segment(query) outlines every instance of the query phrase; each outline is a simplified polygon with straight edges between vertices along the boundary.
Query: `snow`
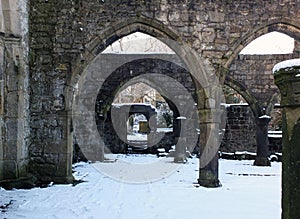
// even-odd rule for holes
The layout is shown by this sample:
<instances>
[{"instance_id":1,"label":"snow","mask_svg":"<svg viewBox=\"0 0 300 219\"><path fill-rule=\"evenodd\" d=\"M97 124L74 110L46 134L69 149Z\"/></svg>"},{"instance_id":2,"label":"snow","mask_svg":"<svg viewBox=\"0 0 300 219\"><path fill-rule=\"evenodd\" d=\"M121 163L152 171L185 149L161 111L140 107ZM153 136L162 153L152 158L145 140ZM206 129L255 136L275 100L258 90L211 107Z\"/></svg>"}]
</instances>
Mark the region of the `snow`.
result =
<instances>
[{"instance_id":1,"label":"snow","mask_svg":"<svg viewBox=\"0 0 300 219\"><path fill-rule=\"evenodd\" d=\"M282 131L268 131L268 137L271 138L282 138Z\"/></svg>"},{"instance_id":2,"label":"snow","mask_svg":"<svg viewBox=\"0 0 300 219\"><path fill-rule=\"evenodd\" d=\"M226 108L230 107L231 106L247 106L250 104L246 103L236 103L232 104L222 103L220 104Z\"/></svg>"},{"instance_id":3,"label":"snow","mask_svg":"<svg viewBox=\"0 0 300 219\"><path fill-rule=\"evenodd\" d=\"M267 115L264 115L259 117L261 119L266 118L270 119L271 117Z\"/></svg>"},{"instance_id":4,"label":"snow","mask_svg":"<svg viewBox=\"0 0 300 219\"><path fill-rule=\"evenodd\" d=\"M151 108L156 110L156 109L153 105L146 103L120 103L116 104L112 104L113 107L119 108L125 106L129 107L132 106L144 106L151 107Z\"/></svg>"},{"instance_id":5,"label":"snow","mask_svg":"<svg viewBox=\"0 0 300 219\"><path fill-rule=\"evenodd\" d=\"M236 152L235 153L235 154L240 155L244 155L248 154L251 155L256 156L256 153L252 152L244 151L238 151Z\"/></svg>"},{"instance_id":6,"label":"snow","mask_svg":"<svg viewBox=\"0 0 300 219\"><path fill-rule=\"evenodd\" d=\"M157 132L162 132L166 133L169 132L173 132L173 128L157 128Z\"/></svg>"},{"instance_id":7,"label":"snow","mask_svg":"<svg viewBox=\"0 0 300 219\"><path fill-rule=\"evenodd\" d=\"M186 117L182 116L175 118L178 120L183 120L188 119Z\"/></svg>"},{"instance_id":8,"label":"snow","mask_svg":"<svg viewBox=\"0 0 300 219\"><path fill-rule=\"evenodd\" d=\"M274 73L279 70L283 68L288 68L296 66L300 66L300 59L290 59L292 60L287 60L276 64L273 68L273 73Z\"/></svg>"},{"instance_id":9,"label":"snow","mask_svg":"<svg viewBox=\"0 0 300 219\"><path fill-rule=\"evenodd\" d=\"M131 133L133 134L128 134L127 136L127 140L130 141L147 141L147 134L137 133Z\"/></svg>"},{"instance_id":10,"label":"snow","mask_svg":"<svg viewBox=\"0 0 300 219\"><path fill-rule=\"evenodd\" d=\"M176 167L174 171L169 176L165 176L155 181L140 183L126 183L120 180L116 180L98 171L94 164L82 163L75 164L74 177L86 181L75 186L69 185L53 185L47 188L36 188L29 190L14 190L10 191L0 190L0 206L13 200L12 204L7 207L6 212L0 213L0 217L9 219L16 218L106 218L115 219L154 218L161 219L176 218L188 218L257 219L261 218L268 219L281 219L281 163L273 162L271 167L252 167L253 161L244 161L220 160L220 179L223 187L217 188L210 188L198 187L194 184L198 176L198 158L188 159L187 164L176 164L172 162L172 158L159 158L149 155L113 155L117 158L115 163L96 163L96 165L108 168L122 166L125 161L139 168L142 162L155 162L161 167L168 165Z\"/></svg>"}]
</instances>

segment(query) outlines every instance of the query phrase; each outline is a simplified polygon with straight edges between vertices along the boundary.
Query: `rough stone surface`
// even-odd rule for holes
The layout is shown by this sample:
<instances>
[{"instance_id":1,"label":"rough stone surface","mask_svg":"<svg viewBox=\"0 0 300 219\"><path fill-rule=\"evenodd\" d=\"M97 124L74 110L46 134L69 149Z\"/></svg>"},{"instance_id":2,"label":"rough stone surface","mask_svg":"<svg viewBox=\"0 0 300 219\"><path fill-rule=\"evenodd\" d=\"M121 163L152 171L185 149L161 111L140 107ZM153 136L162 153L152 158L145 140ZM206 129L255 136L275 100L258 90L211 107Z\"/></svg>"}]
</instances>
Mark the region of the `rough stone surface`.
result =
<instances>
[{"instance_id":1,"label":"rough stone surface","mask_svg":"<svg viewBox=\"0 0 300 219\"><path fill-rule=\"evenodd\" d=\"M227 84L237 90L238 93L242 94L251 107L255 117L258 117L266 113L270 115L273 108L274 104L280 102L280 96L279 91L277 87L274 83L274 78L272 70L275 64L282 61L299 57L299 53L295 52L294 54L268 55L239 55L236 60L232 63L224 83ZM265 109L265 112L262 110Z\"/></svg>"},{"instance_id":2,"label":"rough stone surface","mask_svg":"<svg viewBox=\"0 0 300 219\"><path fill-rule=\"evenodd\" d=\"M248 105L242 105L236 104L238 105L231 105L226 108L227 116L227 120L225 132L221 143L220 150L223 152L230 152L243 151L256 152L256 142L255 127L256 129L255 119L251 110Z\"/></svg>"},{"instance_id":3,"label":"rough stone surface","mask_svg":"<svg viewBox=\"0 0 300 219\"><path fill-rule=\"evenodd\" d=\"M234 1L147 1L143 0L125 1L72 0L68 1L53 0L45 1L38 0L24 1L13 0L6 4L2 4L0 11L4 19L0 27L1 34L0 38L1 112L1 122L0 167L7 164L11 169L0 169L0 180L8 177L5 171L15 172L14 177L19 177L20 173L15 169L30 171L40 178L47 177L51 180L62 181L71 177L71 162L73 141L72 124L72 104L77 82L82 79L84 70L88 68L99 53L112 43L124 36L137 31L143 32L166 41L168 39L188 45L195 52L189 52L176 44L169 43L170 47L175 50L190 72L208 71L209 85L216 81L210 77L216 75L222 85L228 74L228 84L243 94L249 102L255 117L261 116L264 107L269 114L278 96L269 96L277 90L272 83L272 75L264 69L272 68L273 61L265 66L266 62L253 59L250 70L246 65L247 60L238 56L239 52L249 43L257 37L269 32L276 31L288 34L296 39L295 57L299 56L300 25L299 20L300 12L298 1L251 1L241 0L238 4ZM218 104L215 88L196 85L197 101L199 110L206 110ZM239 73L238 68L247 70L249 75L243 75L244 71ZM9 165L12 161L18 164L16 169ZM17 152L13 159L5 158ZM18 103L11 102L18 97ZM7 151L9 143L12 151ZM43 169L48 169L51 176ZM6 127L18 127L12 129Z\"/></svg>"},{"instance_id":4,"label":"rough stone surface","mask_svg":"<svg viewBox=\"0 0 300 219\"><path fill-rule=\"evenodd\" d=\"M299 183L300 171L299 167L300 153L300 100L300 94L297 92L300 88L300 78L297 76L300 72L300 66L290 67L280 69L274 73L275 81L279 88L282 95L283 117L283 155L282 160L283 170L282 183L283 181L282 192L282 218L286 219L297 218L300 213L298 206L300 199L300 187Z\"/></svg>"}]
</instances>

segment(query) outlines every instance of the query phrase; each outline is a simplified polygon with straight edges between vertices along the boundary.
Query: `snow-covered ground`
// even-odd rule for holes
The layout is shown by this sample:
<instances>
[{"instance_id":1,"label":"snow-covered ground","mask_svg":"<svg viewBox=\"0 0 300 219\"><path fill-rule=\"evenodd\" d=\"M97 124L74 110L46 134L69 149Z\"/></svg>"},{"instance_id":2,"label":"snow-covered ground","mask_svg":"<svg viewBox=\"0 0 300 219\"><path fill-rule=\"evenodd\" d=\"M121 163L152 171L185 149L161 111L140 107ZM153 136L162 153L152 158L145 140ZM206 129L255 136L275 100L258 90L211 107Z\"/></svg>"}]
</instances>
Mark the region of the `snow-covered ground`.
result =
<instances>
[{"instance_id":1,"label":"snow-covered ground","mask_svg":"<svg viewBox=\"0 0 300 219\"><path fill-rule=\"evenodd\" d=\"M97 163L95 169L92 164L84 163L79 163L73 166L75 170L74 177L86 181L75 186L69 185L53 185L45 189L38 188L27 190L16 190L10 191L0 190L0 207L12 202L7 208L3 209L0 218L40 218L88 218L121 219L146 218L165 219L170 218L175 219L180 218L227 219L277 219L281 218L281 163L272 162L272 167L258 167L252 166L253 161L220 160L220 179L223 187L210 189L196 186L195 183L198 176L198 159L194 158L188 160L186 164L181 165L172 163L172 158L159 158L149 155L133 155L128 156L124 155L114 155L115 163ZM141 164L146 166L155 163L158 172L168 166L173 168L173 174L165 175L155 181L148 181L137 183L130 183L109 177L109 171L103 174L98 170L104 166L107 171L110 167L114 171L126 162L135 173L134 168L139 169ZM137 170L135 174L140 174Z\"/></svg>"}]
</instances>

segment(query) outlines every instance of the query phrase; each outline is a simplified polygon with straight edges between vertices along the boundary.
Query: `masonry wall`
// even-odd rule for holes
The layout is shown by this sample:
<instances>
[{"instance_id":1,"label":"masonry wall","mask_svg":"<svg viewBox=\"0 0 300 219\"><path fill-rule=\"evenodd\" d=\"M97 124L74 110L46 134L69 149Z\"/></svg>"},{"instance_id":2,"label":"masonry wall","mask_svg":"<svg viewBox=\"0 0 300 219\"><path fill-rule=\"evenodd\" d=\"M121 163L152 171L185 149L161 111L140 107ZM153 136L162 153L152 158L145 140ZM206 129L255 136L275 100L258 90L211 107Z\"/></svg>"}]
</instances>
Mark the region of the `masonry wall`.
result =
<instances>
[{"instance_id":1,"label":"masonry wall","mask_svg":"<svg viewBox=\"0 0 300 219\"><path fill-rule=\"evenodd\" d=\"M274 104L280 102L280 96L279 91L277 87L274 82L274 78L272 70L276 63L286 60L291 59L298 58L300 54L297 51L292 54L263 55L239 55L235 61L232 64L229 70L227 77L232 78L241 84L244 88L248 88L248 92L252 94L255 99L259 102L261 108L267 108L271 101Z\"/></svg>"},{"instance_id":2,"label":"masonry wall","mask_svg":"<svg viewBox=\"0 0 300 219\"><path fill-rule=\"evenodd\" d=\"M226 107L227 115L227 120L226 129L222 141L220 148L220 151L225 152L247 151L252 152L256 152L256 128L255 119L251 110L248 105L233 104Z\"/></svg>"},{"instance_id":3,"label":"masonry wall","mask_svg":"<svg viewBox=\"0 0 300 219\"><path fill-rule=\"evenodd\" d=\"M173 1L156 1L136 0L132 1L66 0L30 0L30 56L30 135L28 144L30 157L30 172L46 181L53 180L61 182L67 182L72 174L71 166L73 138L71 118L73 95L76 90L76 83L84 70L100 52L115 41L126 35L136 31L140 31L158 37L171 39L188 45L201 57L220 78L221 83L225 77L223 69L228 69L240 50L256 37L274 30L280 30L291 35L299 40L298 30L300 26L298 22L299 12L299 4L295 1L254 1L242 0L238 4L234 1ZM205 99L200 98L198 103L206 103ZM259 88L245 87L250 90ZM201 104L202 108L206 108L205 104Z\"/></svg>"}]
</instances>

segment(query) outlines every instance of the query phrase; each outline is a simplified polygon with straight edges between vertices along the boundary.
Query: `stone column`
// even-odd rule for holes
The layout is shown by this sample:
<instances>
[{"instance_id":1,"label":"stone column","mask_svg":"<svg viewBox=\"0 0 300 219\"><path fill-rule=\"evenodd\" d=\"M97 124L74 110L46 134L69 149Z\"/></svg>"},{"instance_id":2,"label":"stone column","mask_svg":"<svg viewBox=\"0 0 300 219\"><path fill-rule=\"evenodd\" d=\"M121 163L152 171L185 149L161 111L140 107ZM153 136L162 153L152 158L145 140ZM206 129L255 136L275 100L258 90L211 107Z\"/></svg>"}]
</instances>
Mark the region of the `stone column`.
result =
<instances>
[{"instance_id":1,"label":"stone column","mask_svg":"<svg viewBox=\"0 0 300 219\"><path fill-rule=\"evenodd\" d=\"M268 125L271 119L271 117L270 117L266 115L259 117L256 121L256 135L257 151L257 155L254 164L256 166L271 166L271 164L268 158L269 154L268 149Z\"/></svg>"},{"instance_id":2,"label":"stone column","mask_svg":"<svg viewBox=\"0 0 300 219\"><path fill-rule=\"evenodd\" d=\"M199 111L200 123L200 164L199 177L198 182L200 186L209 187L218 187L221 185L219 179L218 170L218 152L220 144L219 133L220 116L221 110L213 109Z\"/></svg>"},{"instance_id":3,"label":"stone column","mask_svg":"<svg viewBox=\"0 0 300 219\"><path fill-rule=\"evenodd\" d=\"M186 117L177 117L176 120L177 125L175 126L177 127L175 131L175 137L178 140L176 145L175 150L174 162L186 162L187 159L186 156L187 143L186 138Z\"/></svg>"},{"instance_id":4,"label":"stone column","mask_svg":"<svg viewBox=\"0 0 300 219\"><path fill-rule=\"evenodd\" d=\"M73 133L71 130L71 112L67 110L63 110L57 113L57 122L62 125L59 127L52 127L50 130L56 135L52 141L45 142L44 151L50 163L47 159L45 164L41 166L40 172L44 173L42 177L47 181L49 176L46 176L47 169L49 172L53 171L50 176L54 182L59 183L72 183L74 180L72 173L72 168L73 146ZM51 161L56 162L55 169L53 169L53 164L52 166ZM50 116L48 121L54 119L54 118Z\"/></svg>"},{"instance_id":5,"label":"stone column","mask_svg":"<svg viewBox=\"0 0 300 219\"><path fill-rule=\"evenodd\" d=\"M283 145L282 174L282 219L290 219L299 218L300 212L300 136L300 59L297 60L287 61L277 64L274 68L275 83L279 87L281 94L281 105L283 108Z\"/></svg>"}]
</instances>

